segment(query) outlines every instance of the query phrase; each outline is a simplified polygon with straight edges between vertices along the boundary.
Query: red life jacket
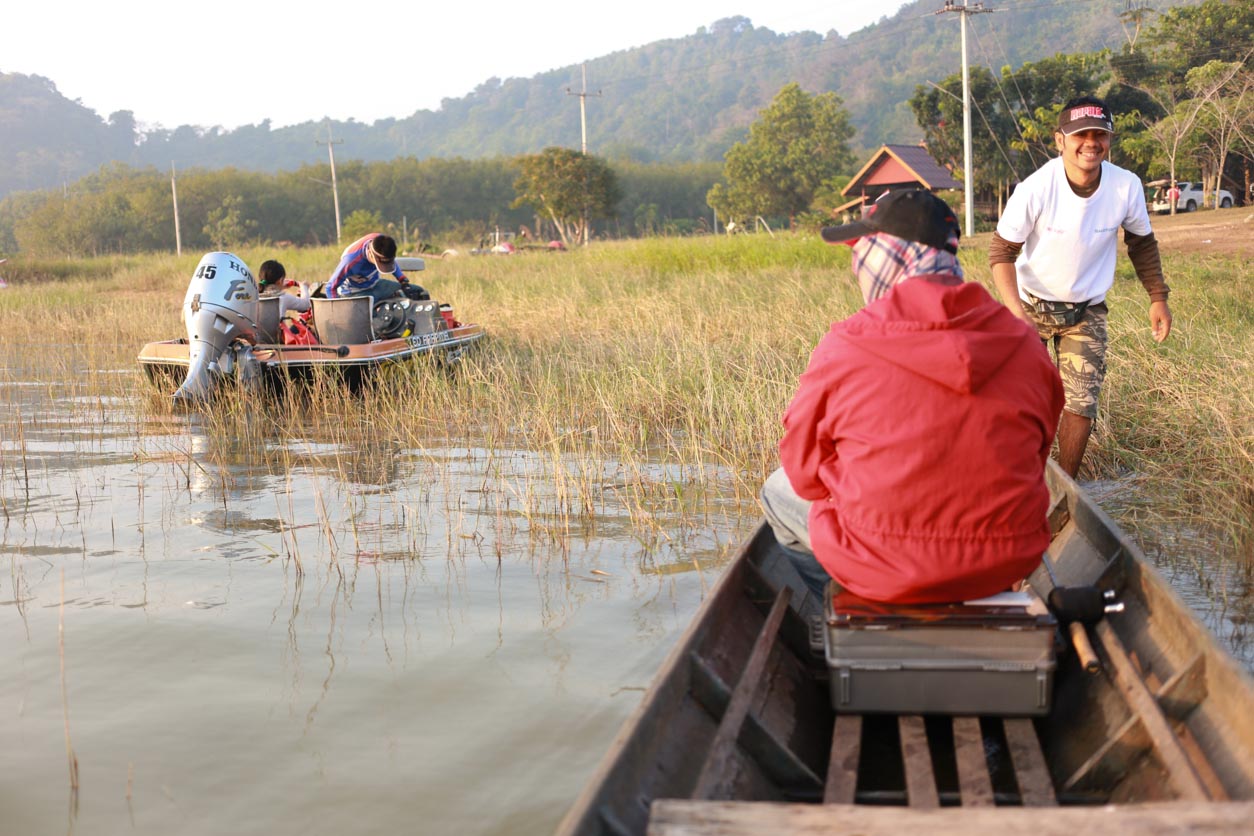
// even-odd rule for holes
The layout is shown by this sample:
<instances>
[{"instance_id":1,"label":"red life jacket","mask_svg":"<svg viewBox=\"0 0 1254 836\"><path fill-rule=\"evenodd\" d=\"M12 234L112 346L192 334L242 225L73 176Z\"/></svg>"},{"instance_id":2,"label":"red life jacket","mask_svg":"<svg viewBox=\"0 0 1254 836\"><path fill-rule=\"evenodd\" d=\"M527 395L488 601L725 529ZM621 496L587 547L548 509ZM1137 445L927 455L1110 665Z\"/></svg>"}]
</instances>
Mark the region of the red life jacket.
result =
<instances>
[{"instance_id":1,"label":"red life jacket","mask_svg":"<svg viewBox=\"0 0 1254 836\"><path fill-rule=\"evenodd\" d=\"M320 342L307 324L312 312L304 312L300 313L292 312L282 321L280 328L283 345L315 345Z\"/></svg>"}]
</instances>

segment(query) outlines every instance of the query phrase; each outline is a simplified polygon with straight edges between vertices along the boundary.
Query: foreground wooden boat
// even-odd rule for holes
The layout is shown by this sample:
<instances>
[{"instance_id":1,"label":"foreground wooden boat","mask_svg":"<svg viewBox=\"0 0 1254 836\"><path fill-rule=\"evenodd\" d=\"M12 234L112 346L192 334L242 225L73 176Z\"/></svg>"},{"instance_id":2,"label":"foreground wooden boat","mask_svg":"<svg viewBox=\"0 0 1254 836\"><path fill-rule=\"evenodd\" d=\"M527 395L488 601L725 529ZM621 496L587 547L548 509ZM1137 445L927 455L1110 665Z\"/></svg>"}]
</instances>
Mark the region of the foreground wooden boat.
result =
<instances>
[{"instance_id":1,"label":"foreground wooden boat","mask_svg":"<svg viewBox=\"0 0 1254 836\"><path fill-rule=\"evenodd\" d=\"M835 715L829 699L825 661L810 639L821 609L780 552L768 528L760 528L722 578L559 828L559 834L899 833L926 827L928 834L1131 832L1248 832L1254 819L1254 684L1095 503L1051 462L1047 475L1052 495L1050 556L1060 585L1095 584L1118 591L1125 611L1110 615L1087 632L1101 667L1092 673L1070 651L1059 655L1052 711L1041 719L949 716ZM1054 582L1043 567L1029 581L1044 598Z\"/></svg>"}]
</instances>

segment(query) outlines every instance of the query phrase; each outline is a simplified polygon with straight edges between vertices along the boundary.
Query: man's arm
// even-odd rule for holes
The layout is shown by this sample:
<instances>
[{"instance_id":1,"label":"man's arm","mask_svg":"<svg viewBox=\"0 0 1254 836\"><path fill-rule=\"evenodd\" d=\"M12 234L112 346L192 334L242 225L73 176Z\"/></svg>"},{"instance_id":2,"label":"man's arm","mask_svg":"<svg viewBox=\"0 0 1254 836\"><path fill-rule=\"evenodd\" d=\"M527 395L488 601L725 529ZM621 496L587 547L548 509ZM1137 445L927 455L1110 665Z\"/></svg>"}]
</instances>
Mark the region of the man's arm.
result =
<instances>
[{"instance_id":1,"label":"man's arm","mask_svg":"<svg viewBox=\"0 0 1254 836\"><path fill-rule=\"evenodd\" d=\"M785 412L783 420L785 431L779 446L781 465L795 491L800 497L813 501L825 500L829 494L819 475L820 467L824 461L835 457L835 448L832 441L821 428L826 419L829 400L829 384L812 360L810 368L802 375L797 392Z\"/></svg>"},{"instance_id":2,"label":"man's arm","mask_svg":"<svg viewBox=\"0 0 1254 836\"><path fill-rule=\"evenodd\" d=\"M360 254L351 250L345 252L336 268L329 276L326 286L326 298L338 298L340 290L354 261Z\"/></svg>"},{"instance_id":3,"label":"man's arm","mask_svg":"<svg viewBox=\"0 0 1254 836\"><path fill-rule=\"evenodd\" d=\"M1009 242L994 231L991 242L989 257L993 280L1003 302L1013 315L1026 321L1027 316L1020 301L1015 263L1023 243Z\"/></svg>"},{"instance_id":4,"label":"man's arm","mask_svg":"<svg viewBox=\"0 0 1254 836\"><path fill-rule=\"evenodd\" d=\"M1168 303L1170 289L1165 281L1161 265L1161 259L1157 241L1152 231L1146 235L1138 235L1125 229L1124 238L1130 260L1151 301L1149 311L1149 316L1153 337L1158 342L1164 341L1171 334L1172 316Z\"/></svg>"}]
</instances>

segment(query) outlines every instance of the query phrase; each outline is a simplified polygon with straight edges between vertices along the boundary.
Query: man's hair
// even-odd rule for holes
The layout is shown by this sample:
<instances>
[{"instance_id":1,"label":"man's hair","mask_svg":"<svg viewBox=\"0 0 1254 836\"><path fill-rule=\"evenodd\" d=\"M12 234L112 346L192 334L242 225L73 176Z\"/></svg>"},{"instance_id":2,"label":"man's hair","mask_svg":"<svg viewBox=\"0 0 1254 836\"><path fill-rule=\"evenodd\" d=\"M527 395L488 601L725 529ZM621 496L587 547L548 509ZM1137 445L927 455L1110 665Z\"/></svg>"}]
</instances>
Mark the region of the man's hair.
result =
<instances>
[{"instance_id":1,"label":"man's hair","mask_svg":"<svg viewBox=\"0 0 1254 836\"><path fill-rule=\"evenodd\" d=\"M257 275L258 281L260 286L264 287L278 282L285 278L286 274L284 266L276 260L266 260L260 266Z\"/></svg>"},{"instance_id":2,"label":"man's hair","mask_svg":"<svg viewBox=\"0 0 1254 836\"><path fill-rule=\"evenodd\" d=\"M395 241L392 237L381 234L370 241L370 248L376 257L386 261L390 261L394 260L397 252L397 246Z\"/></svg>"}]
</instances>

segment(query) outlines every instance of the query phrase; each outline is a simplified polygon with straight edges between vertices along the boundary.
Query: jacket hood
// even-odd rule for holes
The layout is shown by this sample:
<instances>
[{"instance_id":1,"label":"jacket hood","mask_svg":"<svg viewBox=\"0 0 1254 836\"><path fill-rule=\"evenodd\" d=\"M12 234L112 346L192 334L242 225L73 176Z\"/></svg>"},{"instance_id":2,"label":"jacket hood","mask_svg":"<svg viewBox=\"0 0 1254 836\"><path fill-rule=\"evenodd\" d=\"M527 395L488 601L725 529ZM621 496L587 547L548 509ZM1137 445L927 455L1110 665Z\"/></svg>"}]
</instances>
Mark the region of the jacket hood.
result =
<instances>
[{"instance_id":1,"label":"jacket hood","mask_svg":"<svg viewBox=\"0 0 1254 836\"><path fill-rule=\"evenodd\" d=\"M859 313L832 326L831 334L843 343L965 395L979 390L1010 356L1039 340L1034 330L994 299L981 285L949 276L912 277L897 284L889 294L862 309Z\"/></svg>"}]
</instances>

